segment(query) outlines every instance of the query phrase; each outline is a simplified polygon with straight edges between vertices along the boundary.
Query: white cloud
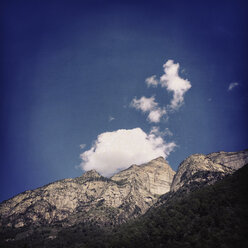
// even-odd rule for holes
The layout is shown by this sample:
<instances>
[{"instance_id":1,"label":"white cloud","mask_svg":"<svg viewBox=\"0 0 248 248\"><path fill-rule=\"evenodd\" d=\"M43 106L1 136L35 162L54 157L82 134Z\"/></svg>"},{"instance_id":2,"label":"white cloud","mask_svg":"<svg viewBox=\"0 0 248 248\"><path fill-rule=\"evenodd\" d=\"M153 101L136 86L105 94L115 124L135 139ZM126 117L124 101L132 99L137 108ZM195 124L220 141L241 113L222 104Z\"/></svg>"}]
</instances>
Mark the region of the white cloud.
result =
<instances>
[{"instance_id":1,"label":"white cloud","mask_svg":"<svg viewBox=\"0 0 248 248\"><path fill-rule=\"evenodd\" d=\"M239 83L235 82L234 82L232 83L230 83L228 89L228 91L234 90L232 89L236 87L240 84Z\"/></svg>"},{"instance_id":2,"label":"white cloud","mask_svg":"<svg viewBox=\"0 0 248 248\"><path fill-rule=\"evenodd\" d=\"M156 79L156 75L154 75L152 76L147 78L145 81L148 87L152 86L153 87L157 87L159 83L160 82Z\"/></svg>"},{"instance_id":3,"label":"white cloud","mask_svg":"<svg viewBox=\"0 0 248 248\"><path fill-rule=\"evenodd\" d=\"M149 113L147 119L151 122L157 123L160 122L162 116L166 114L166 112L165 108L161 109L163 108L158 107L158 103L155 101L155 97L153 96L149 98L143 96L139 99L134 98L131 103L130 106L136 108L134 109L140 110L144 113L147 112Z\"/></svg>"},{"instance_id":4,"label":"white cloud","mask_svg":"<svg viewBox=\"0 0 248 248\"><path fill-rule=\"evenodd\" d=\"M131 107L133 107L138 110L141 110L142 112L146 112L150 111L155 108L158 104L159 103L155 102L155 97L153 96L149 98L147 98L143 96L139 99L134 98L131 103Z\"/></svg>"},{"instance_id":5,"label":"white cloud","mask_svg":"<svg viewBox=\"0 0 248 248\"><path fill-rule=\"evenodd\" d=\"M154 96L147 98L143 96L139 99L134 98L129 106L134 107L134 108L143 112L148 112L148 116L147 119L149 122L158 123L160 122L162 116L163 116L172 110L177 110L184 102L184 95L191 87L190 82L186 79L181 78L179 75L179 63L176 63L172 60L168 60L163 66L164 70L164 74L160 78L159 80L156 79L156 75L147 78L145 81L148 87L152 86L155 87L159 86L166 88L168 92L173 92L173 97L169 105L165 107L159 107L156 101Z\"/></svg>"},{"instance_id":6,"label":"white cloud","mask_svg":"<svg viewBox=\"0 0 248 248\"><path fill-rule=\"evenodd\" d=\"M119 171L127 168L133 164L141 164L149 161L157 157L162 156L166 158L174 149L177 145L173 142L167 143L162 137L152 132L148 134L138 127L134 129L121 129L116 131L110 132L106 132L98 135L97 139L91 149L84 152L80 155L82 162L80 166L83 170L87 171L92 169L96 169L100 173L105 176L110 176L115 173Z\"/></svg>"},{"instance_id":7,"label":"white cloud","mask_svg":"<svg viewBox=\"0 0 248 248\"><path fill-rule=\"evenodd\" d=\"M165 109L157 108L149 112L148 119L151 122L157 123L160 122L161 117L166 114L166 110Z\"/></svg>"},{"instance_id":8,"label":"white cloud","mask_svg":"<svg viewBox=\"0 0 248 248\"><path fill-rule=\"evenodd\" d=\"M164 73L165 72L160 78L160 82L161 86L166 88L168 92L173 92L173 98L170 104L170 109L174 110L178 109L184 102L184 95L191 87L191 85L189 81L180 77L178 74L179 68L179 63L175 64L173 60L169 60L163 65L164 69Z\"/></svg>"}]
</instances>

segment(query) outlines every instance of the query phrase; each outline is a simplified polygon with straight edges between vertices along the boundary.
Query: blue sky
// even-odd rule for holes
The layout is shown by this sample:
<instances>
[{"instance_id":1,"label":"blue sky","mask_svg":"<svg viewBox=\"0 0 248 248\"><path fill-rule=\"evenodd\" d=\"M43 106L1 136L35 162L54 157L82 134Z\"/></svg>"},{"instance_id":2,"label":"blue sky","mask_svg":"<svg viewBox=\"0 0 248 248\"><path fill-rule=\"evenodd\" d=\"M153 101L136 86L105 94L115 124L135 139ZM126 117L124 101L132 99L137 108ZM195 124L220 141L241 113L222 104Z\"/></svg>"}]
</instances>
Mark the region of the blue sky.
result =
<instances>
[{"instance_id":1,"label":"blue sky","mask_svg":"<svg viewBox=\"0 0 248 248\"><path fill-rule=\"evenodd\" d=\"M169 131L174 135L155 134L163 139L164 144L173 143L177 145L167 158L174 171L181 161L192 153L208 153L222 150L227 151L237 151L247 148L247 117L248 99L247 66L248 21L246 1L85 1L5 1L1 2L1 110L1 157L0 200L4 200L22 191L35 188L58 179L79 176L83 171L78 167L82 161L79 155L95 147L98 135L108 132L115 135L117 130L143 130L138 132L144 139L143 133L150 135L152 127L160 127L160 132ZM158 80L164 73L163 66L169 59L180 66L178 74L182 80L189 80L191 87L183 96L183 104L175 111L168 111L173 95L164 86L148 87L144 80L156 74ZM156 124L147 119L149 112L143 113L130 105L134 98L139 99L143 96L149 98L153 96L158 105L165 108L167 112ZM79 148L81 144L85 144L84 149ZM114 162L119 162L116 155Z\"/></svg>"}]
</instances>

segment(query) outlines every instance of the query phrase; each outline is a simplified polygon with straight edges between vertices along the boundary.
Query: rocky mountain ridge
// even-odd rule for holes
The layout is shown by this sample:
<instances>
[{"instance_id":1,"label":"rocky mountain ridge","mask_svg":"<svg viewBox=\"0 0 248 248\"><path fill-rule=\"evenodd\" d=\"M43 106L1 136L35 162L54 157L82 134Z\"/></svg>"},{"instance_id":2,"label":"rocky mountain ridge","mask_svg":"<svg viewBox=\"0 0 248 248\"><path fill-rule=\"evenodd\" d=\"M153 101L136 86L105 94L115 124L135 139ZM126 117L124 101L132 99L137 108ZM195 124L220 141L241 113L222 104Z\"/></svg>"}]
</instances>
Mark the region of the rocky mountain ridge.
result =
<instances>
[{"instance_id":1,"label":"rocky mountain ridge","mask_svg":"<svg viewBox=\"0 0 248 248\"><path fill-rule=\"evenodd\" d=\"M201 186L207 184L212 184L218 180L222 179L227 175L232 173L243 166L248 163L248 150L237 152L217 152L206 155L200 154L194 154L185 159L180 165L174 178L171 187L171 191L175 192L179 189L189 190L191 191L193 187Z\"/></svg>"},{"instance_id":2,"label":"rocky mountain ridge","mask_svg":"<svg viewBox=\"0 0 248 248\"><path fill-rule=\"evenodd\" d=\"M174 172L166 161L161 157L142 165L132 165L128 169L121 171L110 178L103 177L95 170L88 171L78 178L60 180L37 189L24 192L0 204L0 233L4 233L5 237L8 237L8 233L15 232L14 236L5 239L12 241L20 240L33 234L34 227L38 230L47 227L50 233L48 238L55 239L60 231L70 227L90 223L99 226L106 227L126 222L130 219L143 215L148 210L165 204L168 199L180 195L180 197L205 185L212 184L237 170L248 163L248 149L240 152L219 152L206 155L200 154L191 155L182 162L179 167L177 173Z\"/></svg>"},{"instance_id":3,"label":"rocky mountain ridge","mask_svg":"<svg viewBox=\"0 0 248 248\"><path fill-rule=\"evenodd\" d=\"M0 226L6 226L12 228L18 228L31 225L52 225L60 222L64 226L69 226L81 222L94 220L99 223L116 224L124 222L128 219L136 216L145 213L148 208L154 204L159 196L169 191L171 183L175 173L164 159L160 157L140 166L134 165L127 169L116 174L110 178L102 177L99 173L94 170L88 171L78 178L61 180L31 191L24 192L4 202L0 206Z\"/></svg>"}]
</instances>

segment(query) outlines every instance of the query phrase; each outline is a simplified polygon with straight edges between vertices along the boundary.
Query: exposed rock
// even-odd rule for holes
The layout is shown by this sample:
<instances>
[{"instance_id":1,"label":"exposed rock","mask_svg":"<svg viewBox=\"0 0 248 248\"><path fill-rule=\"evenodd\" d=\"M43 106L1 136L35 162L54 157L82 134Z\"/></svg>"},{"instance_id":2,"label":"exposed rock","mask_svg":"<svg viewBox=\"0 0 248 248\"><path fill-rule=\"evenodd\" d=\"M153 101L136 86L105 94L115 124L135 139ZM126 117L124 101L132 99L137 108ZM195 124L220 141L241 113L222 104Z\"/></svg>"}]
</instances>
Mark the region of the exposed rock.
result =
<instances>
[{"instance_id":1,"label":"exposed rock","mask_svg":"<svg viewBox=\"0 0 248 248\"><path fill-rule=\"evenodd\" d=\"M94 170L88 171L78 178L61 180L31 191L27 191L16 196L0 204L0 226L7 226L13 228L19 228L30 225L40 226L49 225L60 223L64 226L70 226L82 222L93 221L102 224L120 223L128 219L144 213L157 199L161 195L169 191L172 180L175 173L170 167L164 159L160 157L146 164L140 165L134 165L124 171L119 172L111 178L102 177L99 173Z\"/></svg>"},{"instance_id":2,"label":"exposed rock","mask_svg":"<svg viewBox=\"0 0 248 248\"><path fill-rule=\"evenodd\" d=\"M245 151L235 152L226 152L222 151L220 152L212 153L206 156L209 158L215 163L221 164L227 167L229 167L235 170L237 170L244 166L244 165L248 163L248 150L243 150Z\"/></svg>"},{"instance_id":3,"label":"exposed rock","mask_svg":"<svg viewBox=\"0 0 248 248\"><path fill-rule=\"evenodd\" d=\"M171 185L171 191L174 192L180 189L185 189L193 186L197 188L205 184L211 184L227 175L232 173L243 166L248 163L248 149L240 152L222 152L224 151L209 154L207 155L199 154L195 154L190 156L181 163Z\"/></svg>"},{"instance_id":4,"label":"exposed rock","mask_svg":"<svg viewBox=\"0 0 248 248\"><path fill-rule=\"evenodd\" d=\"M93 169L93 170L88 171L84 173L81 177L81 179L83 179L88 180L86 179L101 178L102 177L97 171Z\"/></svg>"},{"instance_id":5,"label":"exposed rock","mask_svg":"<svg viewBox=\"0 0 248 248\"><path fill-rule=\"evenodd\" d=\"M240 152L230 153L224 152L212 153L208 155L198 154L194 154L183 161L180 165L177 173L175 173L164 159L160 157L142 165L133 165L127 169L116 174L110 178L102 177L99 173L94 170L88 171L81 176L73 179L66 179L55 182L36 189L24 192L0 204L0 232L5 238L5 242L13 242L25 239L31 235L35 230L39 232L48 232L47 239L51 240L55 239L61 230L75 225L75 227L94 224L107 226L115 224L119 224L143 214L152 207L157 207L176 196L184 196L188 192L201 187L206 184L211 184L227 175L232 173L239 168L248 163L248 150Z\"/></svg>"},{"instance_id":6,"label":"exposed rock","mask_svg":"<svg viewBox=\"0 0 248 248\"><path fill-rule=\"evenodd\" d=\"M134 165L127 169L113 176L111 179L115 181L123 181L125 180L132 184L138 183L138 189L141 191L145 190L149 192L154 195L160 195L164 194L169 191L170 191L171 183L175 174L175 173L171 168L165 161L163 157L158 157L160 158L155 159L148 163L141 166Z\"/></svg>"}]
</instances>

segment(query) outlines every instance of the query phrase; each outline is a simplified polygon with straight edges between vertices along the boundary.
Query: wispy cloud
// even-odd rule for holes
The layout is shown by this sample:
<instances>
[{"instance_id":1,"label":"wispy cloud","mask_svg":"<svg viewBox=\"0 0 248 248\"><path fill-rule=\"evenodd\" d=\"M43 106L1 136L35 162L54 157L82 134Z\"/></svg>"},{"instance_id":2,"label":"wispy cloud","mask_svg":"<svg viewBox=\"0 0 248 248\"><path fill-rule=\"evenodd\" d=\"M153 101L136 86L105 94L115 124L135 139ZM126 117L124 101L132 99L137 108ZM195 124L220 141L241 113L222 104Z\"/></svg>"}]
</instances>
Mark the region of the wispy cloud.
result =
<instances>
[{"instance_id":1,"label":"wispy cloud","mask_svg":"<svg viewBox=\"0 0 248 248\"><path fill-rule=\"evenodd\" d=\"M80 144L80 149L84 149L86 146L86 144Z\"/></svg>"},{"instance_id":2,"label":"wispy cloud","mask_svg":"<svg viewBox=\"0 0 248 248\"><path fill-rule=\"evenodd\" d=\"M114 120L116 119L112 116L109 116L109 122L113 121Z\"/></svg>"},{"instance_id":3,"label":"wispy cloud","mask_svg":"<svg viewBox=\"0 0 248 248\"><path fill-rule=\"evenodd\" d=\"M87 171L92 169L96 169L100 173L105 176L110 176L115 173L119 171L127 168L133 164L141 164L149 161L157 157L162 156L166 158L174 149L177 145L173 142L166 142L159 134L154 132L146 133L140 128L135 128L133 129L121 129L116 131L110 132L106 132L98 135L97 139L92 147L88 150L84 152L80 155L82 162L80 166L82 169Z\"/></svg>"},{"instance_id":4,"label":"wispy cloud","mask_svg":"<svg viewBox=\"0 0 248 248\"><path fill-rule=\"evenodd\" d=\"M156 75L154 75L152 76L147 78L145 81L148 87L152 86L153 87L157 87L159 83L160 82L156 79Z\"/></svg>"},{"instance_id":5,"label":"wispy cloud","mask_svg":"<svg viewBox=\"0 0 248 248\"><path fill-rule=\"evenodd\" d=\"M162 116L166 114L166 112L165 108L162 108L158 107L158 103L155 101L155 97L153 96L149 98L142 96L140 99L134 98L131 103L130 106L138 110L140 110L144 113L147 112L149 113L147 118L149 122L153 122L156 123L160 122Z\"/></svg>"},{"instance_id":6,"label":"wispy cloud","mask_svg":"<svg viewBox=\"0 0 248 248\"><path fill-rule=\"evenodd\" d=\"M164 137L165 136L173 136L173 133L168 129L170 128L166 128L162 131L159 130L161 129L157 126L153 126L151 129L150 133L154 134L158 136Z\"/></svg>"},{"instance_id":7,"label":"wispy cloud","mask_svg":"<svg viewBox=\"0 0 248 248\"><path fill-rule=\"evenodd\" d=\"M232 82L234 83L230 83L228 89L228 91L231 91L232 90L240 84L236 82Z\"/></svg>"},{"instance_id":8,"label":"wispy cloud","mask_svg":"<svg viewBox=\"0 0 248 248\"><path fill-rule=\"evenodd\" d=\"M147 98L143 96L140 99L134 98L131 103L131 107L134 107L135 109L140 110L143 112L148 112L152 110L156 107L157 107L158 103L156 102L155 101L155 97L153 96L149 98Z\"/></svg>"}]
</instances>

